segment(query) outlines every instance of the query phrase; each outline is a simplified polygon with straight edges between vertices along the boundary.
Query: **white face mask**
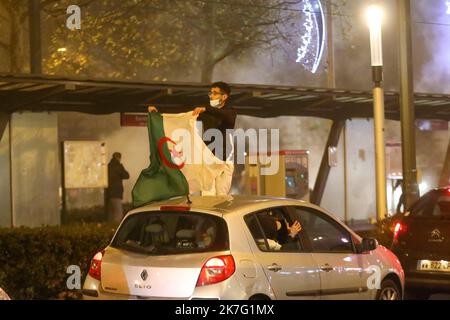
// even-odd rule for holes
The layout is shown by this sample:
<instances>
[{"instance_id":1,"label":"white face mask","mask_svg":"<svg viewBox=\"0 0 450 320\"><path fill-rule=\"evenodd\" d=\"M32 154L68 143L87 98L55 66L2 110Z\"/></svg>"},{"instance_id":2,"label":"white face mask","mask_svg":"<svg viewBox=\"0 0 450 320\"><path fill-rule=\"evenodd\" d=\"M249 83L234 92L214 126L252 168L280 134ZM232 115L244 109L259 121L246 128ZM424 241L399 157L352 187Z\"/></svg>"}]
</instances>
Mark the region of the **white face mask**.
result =
<instances>
[{"instance_id":1,"label":"white face mask","mask_svg":"<svg viewBox=\"0 0 450 320\"><path fill-rule=\"evenodd\" d=\"M220 106L221 102L221 100L220 99L216 99L214 100L210 100L210 106L213 107L218 108Z\"/></svg>"}]
</instances>

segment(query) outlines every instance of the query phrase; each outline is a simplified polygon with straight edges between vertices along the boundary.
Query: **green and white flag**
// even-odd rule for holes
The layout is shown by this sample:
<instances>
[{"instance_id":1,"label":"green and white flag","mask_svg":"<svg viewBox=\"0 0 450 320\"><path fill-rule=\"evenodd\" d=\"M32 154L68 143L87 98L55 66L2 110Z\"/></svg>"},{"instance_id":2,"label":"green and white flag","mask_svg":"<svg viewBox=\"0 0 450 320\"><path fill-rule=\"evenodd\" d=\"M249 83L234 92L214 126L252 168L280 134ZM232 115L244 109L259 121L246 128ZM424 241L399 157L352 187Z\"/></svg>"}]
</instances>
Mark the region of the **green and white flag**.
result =
<instances>
[{"instance_id":1,"label":"green and white flag","mask_svg":"<svg viewBox=\"0 0 450 320\"><path fill-rule=\"evenodd\" d=\"M211 190L214 181L225 169L226 163L216 158L203 141L196 128L196 119L191 112L175 114L162 114L154 112L148 114L148 129L150 149L150 166L142 171L132 191L133 206L138 207L154 201L163 200L203 190Z\"/></svg>"}]
</instances>

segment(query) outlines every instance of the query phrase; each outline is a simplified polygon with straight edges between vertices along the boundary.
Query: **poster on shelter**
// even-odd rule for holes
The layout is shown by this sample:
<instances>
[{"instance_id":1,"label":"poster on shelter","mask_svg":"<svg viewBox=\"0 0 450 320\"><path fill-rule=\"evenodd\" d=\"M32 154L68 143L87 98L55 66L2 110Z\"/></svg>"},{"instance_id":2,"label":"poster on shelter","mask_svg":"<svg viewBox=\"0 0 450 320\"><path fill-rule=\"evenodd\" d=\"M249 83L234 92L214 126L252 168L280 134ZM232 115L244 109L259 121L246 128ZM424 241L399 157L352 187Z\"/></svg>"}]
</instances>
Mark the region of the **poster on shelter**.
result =
<instances>
[{"instance_id":1,"label":"poster on shelter","mask_svg":"<svg viewBox=\"0 0 450 320\"><path fill-rule=\"evenodd\" d=\"M63 141L64 163L64 188L106 188L108 184L107 161L106 143L101 141Z\"/></svg>"},{"instance_id":2,"label":"poster on shelter","mask_svg":"<svg viewBox=\"0 0 450 320\"><path fill-rule=\"evenodd\" d=\"M385 150L386 156L386 173L388 179L396 180L400 180L403 178L402 161L402 154L401 143L391 143L387 142Z\"/></svg>"}]
</instances>

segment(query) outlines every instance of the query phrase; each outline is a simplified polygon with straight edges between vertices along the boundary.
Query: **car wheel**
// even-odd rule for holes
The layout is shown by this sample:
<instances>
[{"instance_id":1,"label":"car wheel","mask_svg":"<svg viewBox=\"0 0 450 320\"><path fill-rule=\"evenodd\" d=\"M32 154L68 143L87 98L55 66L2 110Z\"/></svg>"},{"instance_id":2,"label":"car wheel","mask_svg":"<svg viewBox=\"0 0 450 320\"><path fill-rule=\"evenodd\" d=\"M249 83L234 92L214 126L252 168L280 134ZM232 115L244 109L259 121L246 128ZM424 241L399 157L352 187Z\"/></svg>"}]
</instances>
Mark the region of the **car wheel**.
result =
<instances>
[{"instance_id":1,"label":"car wheel","mask_svg":"<svg viewBox=\"0 0 450 320\"><path fill-rule=\"evenodd\" d=\"M382 281L381 287L378 291L377 294L377 300L401 300L402 298L401 291L398 286L395 282L389 279Z\"/></svg>"}]
</instances>

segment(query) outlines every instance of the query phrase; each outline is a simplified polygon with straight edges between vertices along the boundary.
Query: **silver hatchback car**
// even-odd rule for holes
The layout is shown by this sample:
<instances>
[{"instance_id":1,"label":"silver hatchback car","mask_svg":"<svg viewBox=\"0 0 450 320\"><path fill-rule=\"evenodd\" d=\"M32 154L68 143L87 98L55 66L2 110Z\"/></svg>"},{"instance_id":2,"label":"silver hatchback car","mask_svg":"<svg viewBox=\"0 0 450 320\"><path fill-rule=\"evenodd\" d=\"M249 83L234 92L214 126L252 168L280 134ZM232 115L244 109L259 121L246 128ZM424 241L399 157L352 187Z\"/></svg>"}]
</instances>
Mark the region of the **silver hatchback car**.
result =
<instances>
[{"instance_id":1,"label":"silver hatchback car","mask_svg":"<svg viewBox=\"0 0 450 320\"><path fill-rule=\"evenodd\" d=\"M334 217L317 206L301 201L287 199L235 196L217 197L192 197L189 204L185 196L153 204L130 211L122 221L109 246L94 256L82 290L84 299L377 299L394 300L403 298L404 273L399 261L395 255L372 239L362 239ZM289 226L298 221L302 230L292 237L288 235Z\"/></svg>"}]
</instances>

